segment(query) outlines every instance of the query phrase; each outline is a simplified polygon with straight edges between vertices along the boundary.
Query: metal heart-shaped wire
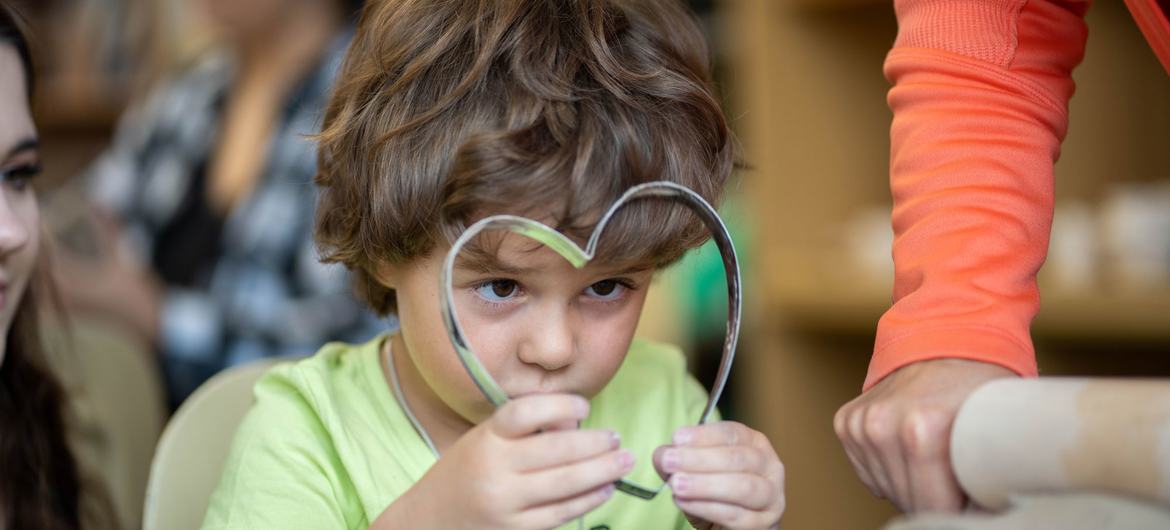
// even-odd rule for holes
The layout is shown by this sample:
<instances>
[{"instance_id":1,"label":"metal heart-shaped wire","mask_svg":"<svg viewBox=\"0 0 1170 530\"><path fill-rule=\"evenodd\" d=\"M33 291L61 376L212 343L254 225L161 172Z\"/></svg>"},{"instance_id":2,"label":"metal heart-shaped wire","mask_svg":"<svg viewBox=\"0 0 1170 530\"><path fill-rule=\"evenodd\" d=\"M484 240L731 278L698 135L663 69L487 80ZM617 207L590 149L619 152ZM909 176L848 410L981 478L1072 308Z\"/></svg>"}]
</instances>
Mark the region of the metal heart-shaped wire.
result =
<instances>
[{"instance_id":1,"label":"metal heart-shaped wire","mask_svg":"<svg viewBox=\"0 0 1170 530\"><path fill-rule=\"evenodd\" d=\"M690 207L706 225L720 252L725 269L728 292L728 318L723 354L706 406L697 423L702 424L708 420L724 389L734 357L740 330L742 293L739 263L730 235L724 223L714 208L693 190L673 182L655 181L631 187L605 212L590 237L584 249L568 238L545 224L523 217L511 215L498 215L486 217L469 226L453 244L447 254L442 268L440 306L449 337L461 362L477 386L491 403L498 408L510 399L482 364L470 346L460 325L454 307L453 272L458 254L467 243L484 231L494 229L510 231L534 239L556 252L577 268L583 267L593 259L600 238L607 224L621 207L630 202L644 198L662 198L676 200ZM663 487L648 488L623 479L615 482L615 489L636 497L649 500L656 496Z\"/></svg>"}]
</instances>

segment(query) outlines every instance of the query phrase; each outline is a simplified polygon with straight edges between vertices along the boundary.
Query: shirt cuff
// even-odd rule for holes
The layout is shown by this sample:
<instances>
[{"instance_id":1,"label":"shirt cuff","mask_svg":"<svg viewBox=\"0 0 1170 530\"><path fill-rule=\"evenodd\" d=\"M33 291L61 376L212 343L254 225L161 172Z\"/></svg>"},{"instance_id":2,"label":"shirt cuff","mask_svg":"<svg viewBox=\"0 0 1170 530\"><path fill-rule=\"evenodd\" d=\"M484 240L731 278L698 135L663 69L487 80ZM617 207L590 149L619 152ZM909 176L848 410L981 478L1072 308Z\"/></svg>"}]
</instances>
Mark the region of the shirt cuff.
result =
<instances>
[{"instance_id":1,"label":"shirt cuff","mask_svg":"<svg viewBox=\"0 0 1170 530\"><path fill-rule=\"evenodd\" d=\"M1025 377L1035 377L1038 372L1034 351L995 329L978 327L958 327L946 326L913 332L889 343L874 353L863 388L867 390L895 371L907 365L922 361L941 359L961 359L983 362L1001 366Z\"/></svg>"}]
</instances>

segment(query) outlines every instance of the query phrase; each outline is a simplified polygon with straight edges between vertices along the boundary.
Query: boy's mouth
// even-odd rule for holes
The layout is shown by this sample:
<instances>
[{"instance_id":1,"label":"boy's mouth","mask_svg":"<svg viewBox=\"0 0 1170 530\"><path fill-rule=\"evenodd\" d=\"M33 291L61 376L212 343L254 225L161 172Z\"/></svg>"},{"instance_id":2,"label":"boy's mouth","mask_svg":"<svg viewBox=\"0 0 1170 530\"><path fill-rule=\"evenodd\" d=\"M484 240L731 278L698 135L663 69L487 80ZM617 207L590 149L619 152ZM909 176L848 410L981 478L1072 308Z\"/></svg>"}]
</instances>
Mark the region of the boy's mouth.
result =
<instances>
[{"instance_id":1,"label":"boy's mouth","mask_svg":"<svg viewBox=\"0 0 1170 530\"><path fill-rule=\"evenodd\" d=\"M532 389L513 392L508 392L508 395L514 398L518 398L531 395L546 394L570 394L583 395L582 393L571 389L549 388L540 388L536 389Z\"/></svg>"}]
</instances>

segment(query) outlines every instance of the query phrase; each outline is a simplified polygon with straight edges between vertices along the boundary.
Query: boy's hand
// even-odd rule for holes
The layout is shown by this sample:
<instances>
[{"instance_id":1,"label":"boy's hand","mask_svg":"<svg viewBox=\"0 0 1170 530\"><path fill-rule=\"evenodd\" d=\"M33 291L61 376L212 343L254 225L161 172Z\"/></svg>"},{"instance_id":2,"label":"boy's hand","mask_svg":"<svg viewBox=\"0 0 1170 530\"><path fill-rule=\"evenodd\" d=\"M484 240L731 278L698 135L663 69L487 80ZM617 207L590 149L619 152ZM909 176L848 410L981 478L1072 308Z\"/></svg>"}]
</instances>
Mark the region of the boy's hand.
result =
<instances>
[{"instance_id":1,"label":"boy's hand","mask_svg":"<svg viewBox=\"0 0 1170 530\"><path fill-rule=\"evenodd\" d=\"M564 394L545 394L521 397L508 402L486 420L469 431L450 447L427 473L375 521L373 528L510 529L551 529L575 519L604 503L614 493L612 484L633 468L633 458L629 452L620 448L617 435L611 431L574 429L578 422L586 417L590 406L583 397Z\"/></svg>"},{"instance_id":2,"label":"boy's hand","mask_svg":"<svg viewBox=\"0 0 1170 530\"><path fill-rule=\"evenodd\" d=\"M783 466L766 436L739 423L727 421L680 429L675 432L672 445L659 447L653 456L655 467L671 486L675 502L697 530L731 529L777 529L785 507Z\"/></svg>"}]
</instances>

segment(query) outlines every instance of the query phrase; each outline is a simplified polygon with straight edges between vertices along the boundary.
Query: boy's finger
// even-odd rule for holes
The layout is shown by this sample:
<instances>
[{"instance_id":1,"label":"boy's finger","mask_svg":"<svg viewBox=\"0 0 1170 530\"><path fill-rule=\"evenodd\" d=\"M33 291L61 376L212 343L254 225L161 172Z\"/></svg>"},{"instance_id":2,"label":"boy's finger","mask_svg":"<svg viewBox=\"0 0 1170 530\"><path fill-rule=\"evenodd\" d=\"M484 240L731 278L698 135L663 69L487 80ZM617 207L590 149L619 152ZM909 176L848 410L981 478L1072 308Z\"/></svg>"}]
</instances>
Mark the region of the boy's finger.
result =
<instances>
[{"instance_id":1,"label":"boy's finger","mask_svg":"<svg viewBox=\"0 0 1170 530\"><path fill-rule=\"evenodd\" d=\"M666 470L664 465L663 456L667 451L671 450L674 446L665 445L657 447L652 456L652 462L654 467L660 478L664 481L668 480L670 472Z\"/></svg>"},{"instance_id":2,"label":"boy's finger","mask_svg":"<svg viewBox=\"0 0 1170 530\"><path fill-rule=\"evenodd\" d=\"M744 473L674 473L668 482L675 498L690 500L701 500L736 505L752 511L763 511L774 505L783 496L770 481L759 475Z\"/></svg>"},{"instance_id":3,"label":"boy's finger","mask_svg":"<svg viewBox=\"0 0 1170 530\"><path fill-rule=\"evenodd\" d=\"M775 528L777 516L769 513L754 512L732 504L699 500L688 500L675 498L675 504L688 516L701 519L723 528Z\"/></svg>"},{"instance_id":4,"label":"boy's finger","mask_svg":"<svg viewBox=\"0 0 1170 530\"><path fill-rule=\"evenodd\" d=\"M573 430L571 431L551 431L517 440L509 452L513 470L521 472L531 472L581 461L618 449L620 445L620 439L616 432L605 430Z\"/></svg>"},{"instance_id":5,"label":"boy's finger","mask_svg":"<svg viewBox=\"0 0 1170 530\"><path fill-rule=\"evenodd\" d=\"M548 431L562 431L577 430L580 425L580 420L567 420L548 426L543 430Z\"/></svg>"},{"instance_id":6,"label":"boy's finger","mask_svg":"<svg viewBox=\"0 0 1170 530\"><path fill-rule=\"evenodd\" d=\"M571 422L576 422L585 418L589 410L589 402L582 397L570 394L534 394L513 399L501 406L488 420L491 424L491 431L501 437L512 438L524 436Z\"/></svg>"},{"instance_id":7,"label":"boy's finger","mask_svg":"<svg viewBox=\"0 0 1170 530\"><path fill-rule=\"evenodd\" d=\"M633 469L634 457L626 450L615 450L593 458L567 465L524 474L521 478L518 494L526 507L533 507L574 497L616 481Z\"/></svg>"},{"instance_id":8,"label":"boy's finger","mask_svg":"<svg viewBox=\"0 0 1170 530\"><path fill-rule=\"evenodd\" d=\"M520 516L517 526L527 528L556 528L593 510L611 498L614 492L614 487L611 483L600 487L572 498L539 506L526 511Z\"/></svg>"},{"instance_id":9,"label":"boy's finger","mask_svg":"<svg viewBox=\"0 0 1170 530\"><path fill-rule=\"evenodd\" d=\"M666 446L655 452L655 467L667 475L679 472L708 473L759 473L767 470L775 459L778 463L778 459L753 446L740 445L731 446L697 447L682 447Z\"/></svg>"},{"instance_id":10,"label":"boy's finger","mask_svg":"<svg viewBox=\"0 0 1170 530\"><path fill-rule=\"evenodd\" d=\"M675 431L673 437L674 445L679 446L702 447L728 445L759 445L762 435L740 423L728 421L723 421L714 423L680 428Z\"/></svg>"}]
</instances>

